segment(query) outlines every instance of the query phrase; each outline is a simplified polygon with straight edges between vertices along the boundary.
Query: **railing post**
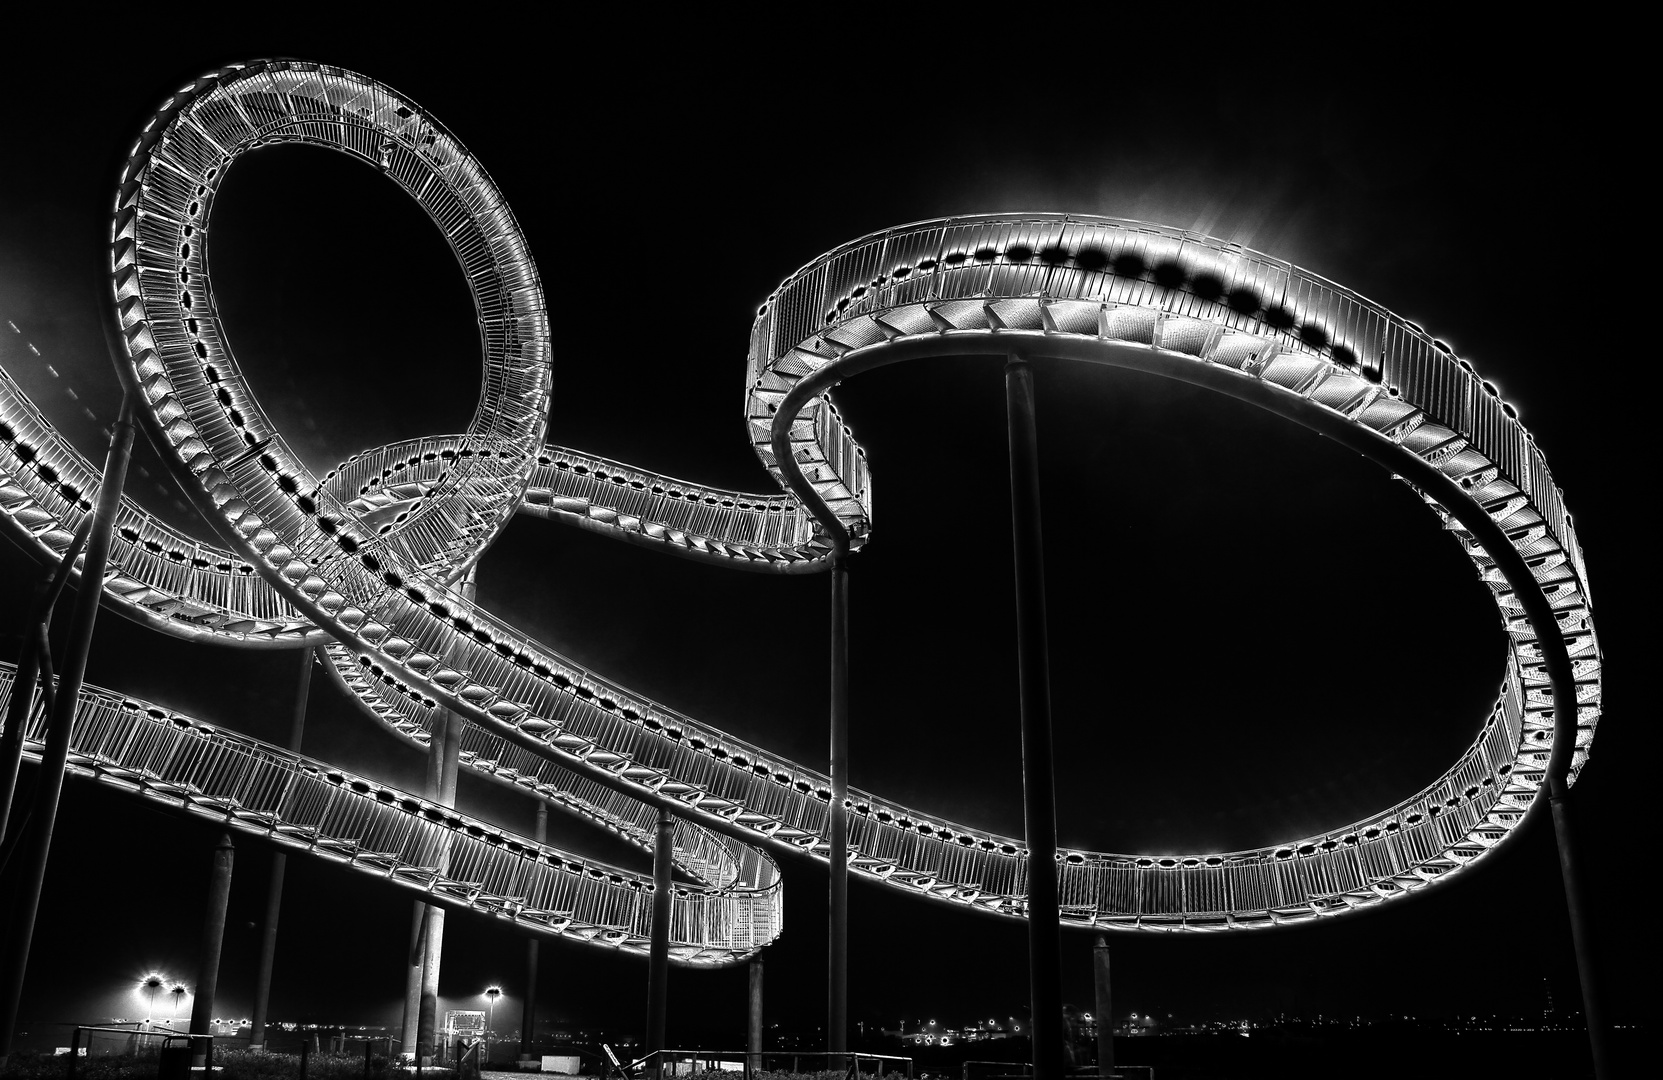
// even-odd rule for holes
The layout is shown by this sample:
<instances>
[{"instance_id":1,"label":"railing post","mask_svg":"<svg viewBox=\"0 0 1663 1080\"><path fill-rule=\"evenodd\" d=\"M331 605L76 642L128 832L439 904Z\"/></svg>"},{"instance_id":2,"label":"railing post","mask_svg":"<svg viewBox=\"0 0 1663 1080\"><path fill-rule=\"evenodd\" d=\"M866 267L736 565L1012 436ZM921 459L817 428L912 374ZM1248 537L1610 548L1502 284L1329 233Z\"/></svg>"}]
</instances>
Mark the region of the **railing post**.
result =
<instances>
[{"instance_id":1,"label":"railing post","mask_svg":"<svg viewBox=\"0 0 1663 1080\"><path fill-rule=\"evenodd\" d=\"M1007 398L1015 570L1028 889L1027 904L1030 958L1031 1034L1035 1080L1060 1080L1064 1071L1060 974L1060 933L1056 857L1056 825L1042 529L1033 379L1027 360L1013 354L1005 367Z\"/></svg>"},{"instance_id":2,"label":"railing post","mask_svg":"<svg viewBox=\"0 0 1663 1080\"><path fill-rule=\"evenodd\" d=\"M118 510L134 437L135 393L126 391L112 435L76 596L63 670L60 674L29 824L19 837L13 911L0 954L0 1069L4 1068L9 1057L31 945L81 689L100 602L114 519Z\"/></svg>"},{"instance_id":3,"label":"railing post","mask_svg":"<svg viewBox=\"0 0 1663 1080\"><path fill-rule=\"evenodd\" d=\"M279 849L271 854L267 897L250 1032L250 1051L263 1051L270 991L287 856ZM293 709L288 749L299 752L302 743L311 675L316 657L312 648L304 648L302 652L300 675Z\"/></svg>"}]
</instances>

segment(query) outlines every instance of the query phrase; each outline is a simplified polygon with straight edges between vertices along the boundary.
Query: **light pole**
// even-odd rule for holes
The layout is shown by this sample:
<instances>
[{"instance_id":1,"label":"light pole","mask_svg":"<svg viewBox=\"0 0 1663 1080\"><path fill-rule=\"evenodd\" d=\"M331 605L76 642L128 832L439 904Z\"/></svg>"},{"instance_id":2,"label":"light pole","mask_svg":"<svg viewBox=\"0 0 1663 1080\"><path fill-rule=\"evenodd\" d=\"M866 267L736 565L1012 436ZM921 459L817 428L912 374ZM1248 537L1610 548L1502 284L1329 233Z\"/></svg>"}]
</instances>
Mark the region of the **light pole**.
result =
<instances>
[{"instance_id":1,"label":"light pole","mask_svg":"<svg viewBox=\"0 0 1663 1080\"><path fill-rule=\"evenodd\" d=\"M176 984L171 988L170 993L173 998L173 1010L170 1019L170 1028L176 1026L178 1007L183 997L187 992L186 988L181 984Z\"/></svg>"},{"instance_id":2,"label":"light pole","mask_svg":"<svg viewBox=\"0 0 1663 1080\"><path fill-rule=\"evenodd\" d=\"M147 990L147 1016L142 1030L148 1031L152 1029L154 1004L156 993L164 984L164 980L159 974L151 973L144 978L141 983L141 989Z\"/></svg>"},{"instance_id":3,"label":"light pole","mask_svg":"<svg viewBox=\"0 0 1663 1080\"><path fill-rule=\"evenodd\" d=\"M497 998L503 993L499 985L490 985L485 992L489 1002L488 1023L487 1022L485 1059L488 1064L491 1057L491 1048L494 1031L494 1009Z\"/></svg>"}]
</instances>

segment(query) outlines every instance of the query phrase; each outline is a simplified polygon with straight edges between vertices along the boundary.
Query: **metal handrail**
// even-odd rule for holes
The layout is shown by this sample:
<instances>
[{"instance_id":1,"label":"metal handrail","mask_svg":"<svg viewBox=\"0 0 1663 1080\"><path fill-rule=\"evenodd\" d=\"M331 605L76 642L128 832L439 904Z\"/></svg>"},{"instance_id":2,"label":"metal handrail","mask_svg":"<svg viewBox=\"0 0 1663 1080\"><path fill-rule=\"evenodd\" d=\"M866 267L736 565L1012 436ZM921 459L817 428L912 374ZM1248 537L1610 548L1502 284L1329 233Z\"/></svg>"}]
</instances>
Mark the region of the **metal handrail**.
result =
<instances>
[{"instance_id":1,"label":"metal handrail","mask_svg":"<svg viewBox=\"0 0 1663 1080\"><path fill-rule=\"evenodd\" d=\"M913 1077L913 1058L909 1056L881 1054L858 1051L771 1051L680 1049L666 1048L652 1051L626 1064L620 1063L618 1068L628 1080L632 1071L645 1068L650 1074L649 1064L656 1061L662 1066L667 1058L688 1058L695 1065L701 1058L707 1062L739 1060L744 1063L743 1080L751 1080L756 1072L768 1071L763 1067L768 1057L789 1057L793 1059L792 1073L800 1072L801 1059L823 1059L829 1062L846 1061L843 1071L848 1080L857 1080L861 1074L860 1062L873 1062L877 1063L876 1076L883 1077L885 1062L904 1063L908 1080Z\"/></svg>"},{"instance_id":2,"label":"metal handrail","mask_svg":"<svg viewBox=\"0 0 1663 1080\"><path fill-rule=\"evenodd\" d=\"M229 828L334 861L426 895L431 901L493 913L535 933L602 943L629 953L647 951L652 878L592 860L578 859L421 798L256 739L139 700L90 686L83 688L68 768L220 823ZM672 954L687 964L711 966L740 961L771 940L777 928L778 883L768 890L728 890L679 887L672 896ZM24 732L24 754L38 758L46 719L38 710ZM13 693L16 668L0 663L0 706ZM441 872L437 854L448 849L449 865Z\"/></svg>"},{"instance_id":3,"label":"metal handrail","mask_svg":"<svg viewBox=\"0 0 1663 1080\"><path fill-rule=\"evenodd\" d=\"M135 1037L150 1036L162 1038L163 1048L172 1042L182 1040L188 1041L206 1040L208 1045L206 1062L211 1070L213 1040L217 1037L211 1034L178 1032L170 1028L156 1028L120 1027L104 1025L75 1025L72 1034L67 1073L69 1080L74 1080L77 1072L83 1033L104 1032Z\"/></svg>"}]
</instances>

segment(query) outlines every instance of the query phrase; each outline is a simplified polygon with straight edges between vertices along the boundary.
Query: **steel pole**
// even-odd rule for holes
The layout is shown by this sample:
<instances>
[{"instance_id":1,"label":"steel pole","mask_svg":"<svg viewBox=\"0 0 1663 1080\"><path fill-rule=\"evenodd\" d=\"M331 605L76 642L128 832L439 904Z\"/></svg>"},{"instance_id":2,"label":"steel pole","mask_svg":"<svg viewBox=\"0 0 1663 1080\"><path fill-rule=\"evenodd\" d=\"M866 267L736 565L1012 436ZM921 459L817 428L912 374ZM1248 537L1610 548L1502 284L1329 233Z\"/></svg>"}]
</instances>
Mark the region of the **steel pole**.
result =
<instances>
[{"instance_id":1,"label":"steel pole","mask_svg":"<svg viewBox=\"0 0 1663 1080\"><path fill-rule=\"evenodd\" d=\"M534 1060L531 1052L534 1031L540 952L540 941L534 937L527 942L527 965L521 1029L520 1058L523 1063ZM548 813L548 804L539 798L536 804L534 839L541 846L546 840Z\"/></svg>"},{"instance_id":2,"label":"steel pole","mask_svg":"<svg viewBox=\"0 0 1663 1080\"><path fill-rule=\"evenodd\" d=\"M419 1067L420 1061L418 1041L419 1031L420 999L425 939L424 931L428 908L425 902L419 900L413 903L409 950L407 958L405 996L403 1022L401 1029L401 1053L411 1055Z\"/></svg>"},{"instance_id":3,"label":"steel pole","mask_svg":"<svg viewBox=\"0 0 1663 1080\"><path fill-rule=\"evenodd\" d=\"M1563 777L1553 776L1550 780L1550 800L1564 888L1584 1007L1584 1016L1597 1080L1611 1076L1603 1005L1598 992L1595 943L1581 882L1581 870L1576 851L1568 786Z\"/></svg>"},{"instance_id":4,"label":"steel pole","mask_svg":"<svg viewBox=\"0 0 1663 1080\"><path fill-rule=\"evenodd\" d=\"M54 705L51 689L49 630L56 602L89 536L96 515L85 515L49 579L38 584L33 602L24 624L23 639L11 696L8 701L4 732L0 736L0 841L7 835L11 808L14 801L25 731L34 705L38 681L45 683L39 688L46 700L46 711L49 716Z\"/></svg>"},{"instance_id":5,"label":"steel pole","mask_svg":"<svg viewBox=\"0 0 1663 1080\"><path fill-rule=\"evenodd\" d=\"M420 964L413 972L416 982L417 1021L416 1054L424 1064L441 1065L442 1052L438 1044L437 1019L438 988L443 945L445 910L436 904L423 904L418 916ZM444 803L437 795L438 777L441 776L446 732L458 719L447 709L440 709L435 717L439 729L433 733L430 749L430 764L438 767L430 772L429 783L424 794L434 802ZM448 852L442 850L434 862L443 871L448 863Z\"/></svg>"},{"instance_id":6,"label":"steel pole","mask_svg":"<svg viewBox=\"0 0 1663 1080\"><path fill-rule=\"evenodd\" d=\"M1026 360L1013 356L1005 367L1010 458L1017 620L1018 656L1027 857L1032 1053L1036 1080L1061 1080L1064 1070L1059 911L1056 860L1056 827L1041 510L1033 377Z\"/></svg>"},{"instance_id":7,"label":"steel pole","mask_svg":"<svg viewBox=\"0 0 1663 1080\"><path fill-rule=\"evenodd\" d=\"M439 1041L437 1019L438 990L442 964L446 911L438 905L428 904L426 913L422 954L418 1035L419 1053L434 1059L434 1064L439 1064L442 1057ZM443 732L435 732L434 739L438 770L438 803L454 808L458 766L459 741L463 719L447 708L439 712ZM449 869L448 844L437 861L441 873Z\"/></svg>"},{"instance_id":8,"label":"steel pole","mask_svg":"<svg viewBox=\"0 0 1663 1080\"><path fill-rule=\"evenodd\" d=\"M210 1034L215 1008L215 1001L234 857L233 843L229 833L222 833L214 851L207 905L199 944L197 982L189 1028L193 1035ZM212 1042L193 1038L191 1056L193 1067L205 1067Z\"/></svg>"},{"instance_id":9,"label":"steel pole","mask_svg":"<svg viewBox=\"0 0 1663 1080\"><path fill-rule=\"evenodd\" d=\"M657 816L653 867L654 883L650 932L649 961L649 981L646 1052L664 1050L667 1019L667 987L672 888L673 816L661 807ZM661 1061L654 1064L655 1074L661 1065Z\"/></svg>"},{"instance_id":10,"label":"steel pole","mask_svg":"<svg viewBox=\"0 0 1663 1080\"><path fill-rule=\"evenodd\" d=\"M834 1055L847 1051L848 1012L848 832L847 809L849 758L849 691L848 552L840 548L833 557L830 644L830 773L831 793L829 831L828 977L827 1050ZM844 1067L841 1058L832 1058L827 1064L834 1070Z\"/></svg>"},{"instance_id":11,"label":"steel pole","mask_svg":"<svg viewBox=\"0 0 1663 1080\"><path fill-rule=\"evenodd\" d=\"M266 1024L287 856L279 850L271 855L269 882L251 1022L250 1050L264 1050ZM300 670L292 716L288 750L299 751L302 743L311 676L315 658L312 648L302 649Z\"/></svg>"},{"instance_id":12,"label":"steel pole","mask_svg":"<svg viewBox=\"0 0 1663 1080\"><path fill-rule=\"evenodd\" d=\"M752 1072L759 1071L762 1067L764 967L762 958L759 954L749 962L747 1036L748 1067Z\"/></svg>"},{"instance_id":13,"label":"steel pole","mask_svg":"<svg viewBox=\"0 0 1663 1080\"><path fill-rule=\"evenodd\" d=\"M442 1063L443 1053L438 1041L437 1020L438 989L441 971L446 913L444 907L428 904L424 920L417 1037L417 1054L432 1058L434 1064ZM436 727L431 736L425 797L447 808L455 807L460 741L464 719L451 710L441 708L436 715ZM471 604L476 596L475 573L470 569L458 586L464 600ZM449 869L449 848L447 842L438 855L436 865L442 873Z\"/></svg>"},{"instance_id":14,"label":"steel pole","mask_svg":"<svg viewBox=\"0 0 1663 1080\"><path fill-rule=\"evenodd\" d=\"M1097 1033L1096 1038L1099 1076L1107 1078L1114 1067L1114 1056L1111 983L1110 978L1110 952L1107 936L1100 933L1095 938L1093 955L1094 989L1094 1011Z\"/></svg>"},{"instance_id":15,"label":"steel pole","mask_svg":"<svg viewBox=\"0 0 1663 1080\"><path fill-rule=\"evenodd\" d=\"M112 435L75 600L65 659L46 736L30 821L21 834L14 910L4 938L4 958L0 965L0 1069L8 1059L48 860L78 703L101 597L115 515L118 511L134 435L135 396L130 390L124 396Z\"/></svg>"},{"instance_id":16,"label":"steel pole","mask_svg":"<svg viewBox=\"0 0 1663 1080\"><path fill-rule=\"evenodd\" d=\"M0 735L0 842L6 837L21 760L24 730L34 706L40 672L38 649L35 630L38 624L31 619L24 632L24 644L20 654L5 717L5 729ZM44 595L45 583L41 583L37 596Z\"/></svg>"},{"instance_id":17,"label":"steel pole","mask_svg":"<svg viewBox=\"0 0 1663 1080\"><path fill-rule=\"evenodd\" d=\"M665 1049L667 1014L667 991L672 880L673 816L661 807L658 812L653 865L654 881L650 935L649 964L649 982L646 1050L648 1054ZM657 1060L654 1065L655 1075L661 1070L662 1062Z\"/></svg>"}]
</instances>

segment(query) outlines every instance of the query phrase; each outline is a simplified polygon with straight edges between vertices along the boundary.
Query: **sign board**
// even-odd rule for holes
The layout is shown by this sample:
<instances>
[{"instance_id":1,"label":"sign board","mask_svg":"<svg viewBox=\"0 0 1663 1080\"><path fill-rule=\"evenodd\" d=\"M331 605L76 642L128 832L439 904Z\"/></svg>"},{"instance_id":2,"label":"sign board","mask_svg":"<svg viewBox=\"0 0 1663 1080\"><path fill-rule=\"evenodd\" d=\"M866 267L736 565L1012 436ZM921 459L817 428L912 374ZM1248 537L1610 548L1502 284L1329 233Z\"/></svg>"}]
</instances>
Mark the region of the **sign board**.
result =
<instances>
[{"instance_id":1,"label":"sign board","mask_svg":"<svg viewBox=\"0 0 1663 1080\"><path fill-rule=\"evenodd\" d=\"M564 1075L575 1076L580 1073L581 1060L579 1056L573 1055L543 1055L541 1059L540 1071L544 1073L552 1073Z\"/></svg>"},{"instance_id":2,"label":"sign board","mask_svg":"<svg viewBox=\"0 0 1663 1080\"><path fill-rule=\"evenodd\" d=\"M446 1012L445 1031L450 1036L484 1035L486 1014L480 1011L451 1010Z\"/></svg>"}]
</instances>

